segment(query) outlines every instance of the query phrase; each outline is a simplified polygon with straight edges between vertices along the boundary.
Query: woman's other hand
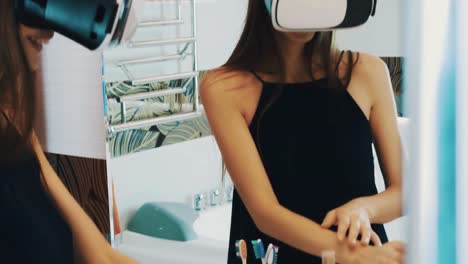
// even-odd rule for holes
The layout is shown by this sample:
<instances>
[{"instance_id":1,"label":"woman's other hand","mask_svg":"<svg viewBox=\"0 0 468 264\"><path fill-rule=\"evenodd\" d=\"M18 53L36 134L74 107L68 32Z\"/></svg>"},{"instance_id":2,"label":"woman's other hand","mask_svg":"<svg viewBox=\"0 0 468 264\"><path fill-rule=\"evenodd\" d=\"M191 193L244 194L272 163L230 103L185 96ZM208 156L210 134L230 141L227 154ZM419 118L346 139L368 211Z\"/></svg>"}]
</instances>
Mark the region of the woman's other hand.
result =
<instances>
[{"instance_id":1,"label":"woman's other hand","mask_svg":"<svg viewBox=\"0 0 468 264\"><path fill-rule=\"evenodd\" d=\"M347 240L351 246L356 246L359 235L362 237L360 241L362 245L368 245L372 241L374 245L379 246L383 245L378 235L372 230L370 220L370 213L363 202L358 199L351 201L344 205L332 210L327 214L322 223L322 227L328 229L336 225L338 228L337 234L339 241L344 241L347 235Z\"/></svg>"},{"instance_id":2,"label":"woman's other hand","mask_svg":"<svg viewBox=\"0 0 468 264\"><path fill-rule=\"evenodd\" d=\"M130 264L137 264L139 263L135 260L127 256L122 254L116 250L115 249L111 249L110 259L109 263Z\"/></svg>"},{"instance_id":3,"label":"woman's other hand","mask_svg":"<svg viewBox=\"0 0 468 264\"><path fill-rule=\"evenodd\" d=\"M397 241L392 241L380 247L372 246L362 247L358 247L352 252L349 264L400 264L404 263L405 251L405 246L403 242Z\"/></svg>"}]
</instances>

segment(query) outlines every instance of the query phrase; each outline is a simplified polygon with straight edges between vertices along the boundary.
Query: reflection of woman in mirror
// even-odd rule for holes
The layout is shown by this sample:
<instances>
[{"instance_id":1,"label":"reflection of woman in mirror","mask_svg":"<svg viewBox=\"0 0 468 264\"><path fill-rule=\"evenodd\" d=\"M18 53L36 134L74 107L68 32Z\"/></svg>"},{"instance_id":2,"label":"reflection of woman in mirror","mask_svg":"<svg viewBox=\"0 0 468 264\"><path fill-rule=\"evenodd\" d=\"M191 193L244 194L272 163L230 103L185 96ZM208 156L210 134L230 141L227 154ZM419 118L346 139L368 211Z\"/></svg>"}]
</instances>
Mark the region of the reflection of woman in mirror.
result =
<instances>
[{"instance_id":1,"label":"reflection of woman in mirror","mask_svg":"<svg viewBox=\"0 0 468 264\"><path fill-rule=\"evenodd\" d=\"M402 242L389 242L382 224L401 216L401 146L397 123L397 117L392 89L386 65L378 58L367 54L337 51L333 44L334 32L285 33L274 30L270 16L261 0L250 0L245 28L234 52L225 65L208 73L201 84L201 94L210 124L236 188L233 204L229 257L229 263L240 263L235 254L234 240L243 239L248 241L261 238L265 244L272 243L279 246L279 263L320 263L321 252L334 249L338 263L401 263L404 254ZM387 190L378 194L375 184L372 145L374 141L386 183ZM255 258L249 249L249 259Z\"/></svg>"},{"instance_id":2,"label":"reflection of woman in mirror","mask_svg":"<svg viewBox=\"0 0 468 264\"><path fill-rule=\"evenodd\" d=\"M33 130L35 103L36 78L40 64L39 55L42 48L54 35L51 31L27 27L16 22L13 9L14 0L1 0L0 5L0 162L0 223L1 231L0 246L2 253L0 262L11 263L128 263L133 261L113 250L92 221L67 190L46 159L38 140Z\"/></svg>"}]
</instances>

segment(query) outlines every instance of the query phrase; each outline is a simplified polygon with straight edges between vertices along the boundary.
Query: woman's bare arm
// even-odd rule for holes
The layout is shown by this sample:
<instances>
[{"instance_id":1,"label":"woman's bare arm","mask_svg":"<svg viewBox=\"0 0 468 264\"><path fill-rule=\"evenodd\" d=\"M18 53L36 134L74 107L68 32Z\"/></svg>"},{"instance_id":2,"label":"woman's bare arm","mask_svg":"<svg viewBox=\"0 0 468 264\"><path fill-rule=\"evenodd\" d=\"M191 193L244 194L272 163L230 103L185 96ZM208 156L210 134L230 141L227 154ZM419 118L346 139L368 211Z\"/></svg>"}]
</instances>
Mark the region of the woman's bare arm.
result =
<instances>
[{"instance_id":1,"label":"woman's bare arm","mask_svg":"<svg viewBox=\"0 0 468 264\"><path fill-rule=\"evenodd\" d=\"M370 123L374 139L374 144L377 154L381 170L385 180L386 190L383 192L374 196L362 198L361 201L368 207L370 214L371 223L385 223L395 219L402 215L402 149L400 136L397 121L397 113L391 81L387 66L380 58L365 54L360 57L362 61L358 69L362 72L361 76L366 76L362 79L366 84L373 99L373 102L370 117Z\"/></svg>"},{"instance_id":2,"label":"woman's bare arm","mask_svg":"<svg viewBox=\"0 0 468 264\"><path fill-rule=\"evenodd\" d=\"M390 78L386 64L379 58L365 53L354 57L358 58L354 67L351 81L348 91L353 95L365 114L369 119L370 125L373 133L374 141L381 167L386 183L386 190L382 193L366 197L360 197L330 211L321 225L327 229L334 225L338 226L337 236L342 242L347 235L348 241L351 245L357 244L357 239L361 234L361 244L368 245L371 239L375 243L381 243L379 238L373 234L371 223L386 223L400 216L402 199L401 194L401 145L398 131L396 110Z\"/></svg>"},{"instance_id":3,"label":"woman's bare arm","mask_svg":"<svg viewBox=\"0 0 468 264\"><path fill-rule=\"evenodd\" d=\"M48 193L66 222L69 226L72 232L76 257L79 263L113 264L114 263L136 263L136 262L114 250L100 232L94 223L72 196L59 178L56 173L47 160L37 137L34 133L32 139L35 152L38 158L43 176L43 183Z\"/></svg>"}]
</instances>

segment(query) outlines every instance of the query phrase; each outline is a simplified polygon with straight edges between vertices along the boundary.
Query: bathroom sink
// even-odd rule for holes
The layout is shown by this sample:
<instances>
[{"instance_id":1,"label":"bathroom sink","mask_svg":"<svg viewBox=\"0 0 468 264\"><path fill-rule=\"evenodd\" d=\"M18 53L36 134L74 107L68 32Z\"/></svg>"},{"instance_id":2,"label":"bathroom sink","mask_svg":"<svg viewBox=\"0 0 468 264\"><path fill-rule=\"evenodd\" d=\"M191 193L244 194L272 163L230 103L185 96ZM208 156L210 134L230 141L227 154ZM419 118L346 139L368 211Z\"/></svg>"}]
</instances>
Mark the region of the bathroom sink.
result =
<instances>
[{"instance_id":1,"label":"bathroom sink","mask_svg":"<svg viewBox=\"0 0 468 264\"><path fill-rule=\"evenodd\" d=\"M191 207L186 205L172 202L149 202L140 207L129 223L127 229L130 231L157 238L179 241L188 241L196 239L197 235L193 229L193 222L198 218L198 213L193 211Z\"/></svg>"},{"instance_id":2,"label":"bathroom sink","mask_svg":"<svg viewBox=\"0 0 468 264\"><path fill-rule=\"evenodd\" d=\"M123 233L116 236L116 247L120 252L133 258L140 263L145 264L161 263L168 264L191 264L196 263L213 264L226 263L227 259L232 205L233 204L229 203L198 212L192 212L199 215L193 223L192 230L196 234L196 238L192 240L184 241L169 240L153 236L150 236L129 230L125 230Z\"/></svg>"},{"instance_id":3,"label":"bathroom sink","mask_svg":"<svg viewBox=\"0 0 468 264\"><path fill-rule=\"evenodd\" d=\"M223 205L211 208L205 210L200 212L198 219L194 223L194 231L200 236L214 240L219 241L227 242L229 240L231 217L232 203L228 203Z\"/></svg>"}]
</instances>

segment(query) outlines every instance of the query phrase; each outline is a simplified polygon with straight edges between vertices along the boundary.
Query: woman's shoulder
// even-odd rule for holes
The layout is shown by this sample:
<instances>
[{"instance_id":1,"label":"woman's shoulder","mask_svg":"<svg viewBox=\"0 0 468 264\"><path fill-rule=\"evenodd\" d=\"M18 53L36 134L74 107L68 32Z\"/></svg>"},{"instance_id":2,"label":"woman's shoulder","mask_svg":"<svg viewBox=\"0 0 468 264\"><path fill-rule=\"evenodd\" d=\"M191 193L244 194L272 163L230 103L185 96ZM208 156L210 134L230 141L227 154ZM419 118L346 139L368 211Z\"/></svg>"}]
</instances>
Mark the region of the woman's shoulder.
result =
<instances>
[{"instance_id":1,"label":"woman's shoulder","mask_svg":"<svg viewBox=\"0 0 468 264\"><path fill-rule=\"evenodd\" d=\"M352 52L352 60L353 66L351 76L351 81L349 89L357 90L361 90L361 92L365 92L370 99L374 101L383 94L388 94L386 89L391 89L391 82L388 67L384 60L378 56L363 52ZM339 67L347 68L349 64L344 63Z\"/></svg>"},{"instance_id":2,"label":"woman's shoulder","mask_svg":"<svg viewBox=\"0 0 468 264\"><path fill-rule=\"evenodd\" d=\"M388 69L386 64L383 59L375 55L369 53L363 52L351 51L348 53L352 54L352 59L343 60L341 67L347 68L349 66L349 62L353 64L353 77L372 78L376 74L380 74L385 73Z\"/></svg>"},{"instance_id":3,"label":"woman's shoulder","mask_svg":"<svg viewBox=\"0 0 468 264\"><path fill-rule=\"evenodd\" d=\"M225 66L221 66L221 67L210 70L206 72L203 76L201 80L201 89L209 89L214 86L221 86L228 90L230 89L242 87L249 84L254 84L257 79L251 72L244 70L233 69Z\"/></svg>"},{"instance_id":4,"label":"woman's shoulder","mask_svg":"<svg viewBox=\"0 0 468 264\"><path fill-rule=\"evenodd\" d=\"M389 73L387 65L382 58L378 57L378 56L363 52L351 51L346 51L343 55L338 66L338 73L341 78L345 78L351 66L352 68L350 79L351 82L357 83L361 83L360 86L368 84L372 87L374 87L376 83L380 82L387 77Z\"/></svg>"},{"instance_id":5,"label":"woman's shoulder","mask_svg":"<svg viewBox=\"0 0 468 264\"><path fill-rule=\"evenodd\" d=\"M259 83L257 78L249 71L233 69L224 66L207 71L202 77L200 83L200 91L202 98L207 98L214 97L220 100L223 98L228 98L233 99L242 97L244 92L248 92L249 88L255 87Z\"/></svg>"},{"instance_id":6,"label":"woman's shoulder","mask_svg":"<svg viewBox=\"0 0 468 264\"><path fill-rule=\"evenodd\" d=\"M337 53L342 55L340 56L339 71L346 71L351 63L353 67L353 72L360 74L366 74L373 73L387 69L386 64L383 59L375 55L369 53L356 51L341 51Z\"/></svg>"}]
</instances>

